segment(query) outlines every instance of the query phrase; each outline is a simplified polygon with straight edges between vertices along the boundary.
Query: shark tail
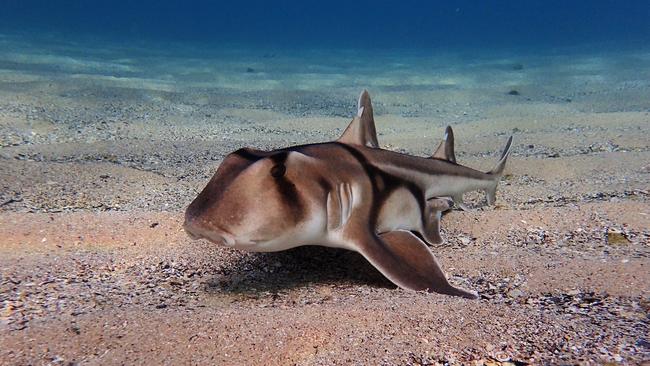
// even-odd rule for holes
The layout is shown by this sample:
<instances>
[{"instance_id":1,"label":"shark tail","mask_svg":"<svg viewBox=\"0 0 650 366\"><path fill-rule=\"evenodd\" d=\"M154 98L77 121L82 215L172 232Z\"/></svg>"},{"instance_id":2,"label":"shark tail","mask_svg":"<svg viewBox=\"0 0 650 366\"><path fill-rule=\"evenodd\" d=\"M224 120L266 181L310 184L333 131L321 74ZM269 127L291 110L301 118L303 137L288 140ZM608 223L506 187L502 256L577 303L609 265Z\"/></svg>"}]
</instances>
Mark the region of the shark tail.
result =
<instances>
[{"instance_id":1,"label":"shark tail","mask_svg":"<svg viewBox=\"0 0 650 366\"><path fill-rule=\"evenodd\" d=\"M493 184L489 188L485 190L487 197L487 201L489 205L495 204L496 196L496 191L498 183L504 171L507 159L511 151L512 145L512 136L510 136L504 149L499 160L492 170L486 173L493 176Z\"/></svg>"}]
</instances>

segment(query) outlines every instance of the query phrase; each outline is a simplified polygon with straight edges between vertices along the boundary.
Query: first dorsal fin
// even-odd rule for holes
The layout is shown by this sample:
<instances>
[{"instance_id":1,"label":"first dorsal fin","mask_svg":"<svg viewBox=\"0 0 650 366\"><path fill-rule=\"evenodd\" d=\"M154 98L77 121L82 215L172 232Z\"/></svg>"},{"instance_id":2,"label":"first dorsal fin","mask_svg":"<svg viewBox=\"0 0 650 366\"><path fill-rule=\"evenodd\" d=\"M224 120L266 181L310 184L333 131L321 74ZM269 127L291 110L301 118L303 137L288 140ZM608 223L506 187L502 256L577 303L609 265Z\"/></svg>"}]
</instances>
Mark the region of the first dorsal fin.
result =
<instances>
[{"instance_id":1,"label":"first dorsal fin","mask_svg":"<svg viewBox=\"0 0 650 366\"><path fill-rule=\"evenodd\" d=\"M373 115L373 110L370 97L368 91L364 90L361 94L358 101L358 107L357 116L355 116L339 139L337 141L342 143L351 144L362 145L375 148L379 147Z\"/></svg>"},{"instance_id":2,"label":"first dorsal fin","mask_svg":"<svg viewBox=\"0 0 650 366\"><path fill-rule=\"evenodd\" d=\"M447 126L445 132L443 140L438 147L432 156L432 158L447 160L453 163L456 163L456 159L454 149L454 136L452 128L449 126Z\"/></svg>"}]
</instances>

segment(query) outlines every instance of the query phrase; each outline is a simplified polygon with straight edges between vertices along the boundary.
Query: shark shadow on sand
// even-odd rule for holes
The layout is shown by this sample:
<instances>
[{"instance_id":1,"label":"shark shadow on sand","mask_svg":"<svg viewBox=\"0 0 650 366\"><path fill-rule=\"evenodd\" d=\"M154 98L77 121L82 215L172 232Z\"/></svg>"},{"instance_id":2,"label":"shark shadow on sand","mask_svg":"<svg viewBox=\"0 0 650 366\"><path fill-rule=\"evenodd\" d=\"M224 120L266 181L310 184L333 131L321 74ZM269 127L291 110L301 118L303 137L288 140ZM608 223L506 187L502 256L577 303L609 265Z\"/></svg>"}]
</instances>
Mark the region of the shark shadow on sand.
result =
<instances>
[{"instance_id":1,"label":"shark shadow on sand","mask_svg":"<svg viewBox=\"0 0 650 366\"><path fill-rule=\"evenodd\" d=\"M265 292L276 293L303 287L313 284L341 286L367 286L383 288L394 288L393 284L388 280L361 255L355 252L343 249L329 248L318 246L301 246L280 252L266 253L253 253L242 257L220 270L220 274L212 276L206 283L208 292L240 294L253 294L260 291Z\"/></svg>"}]
</instances>

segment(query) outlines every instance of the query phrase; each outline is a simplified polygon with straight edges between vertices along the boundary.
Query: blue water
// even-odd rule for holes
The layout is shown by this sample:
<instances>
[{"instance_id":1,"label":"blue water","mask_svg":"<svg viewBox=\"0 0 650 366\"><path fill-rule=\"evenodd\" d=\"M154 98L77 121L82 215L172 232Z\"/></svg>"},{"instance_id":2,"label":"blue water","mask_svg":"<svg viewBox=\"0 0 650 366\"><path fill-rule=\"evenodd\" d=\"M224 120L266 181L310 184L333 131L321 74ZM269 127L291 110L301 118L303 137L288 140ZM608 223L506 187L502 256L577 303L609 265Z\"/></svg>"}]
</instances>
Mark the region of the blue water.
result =
<instances>
[{"instance_id":1,"label":"blue water","mask_svg":"<svg viewBox=\"0 0 650 366\"><path fill-rule=\"evenodd\" d=\"M255 46L284 46L318 48L438 48L442 47L511 48L524 48L606 44L613 45L642 45L650 42L650 0L595 0L573 1L568 0L434 1L258 1L180 1L158 0L118 1L80 0L0 0L0 32L54 34L69 37L98 37L120 41L167 41L218 45L234 43Z\"/></svg>"}]
</instances>

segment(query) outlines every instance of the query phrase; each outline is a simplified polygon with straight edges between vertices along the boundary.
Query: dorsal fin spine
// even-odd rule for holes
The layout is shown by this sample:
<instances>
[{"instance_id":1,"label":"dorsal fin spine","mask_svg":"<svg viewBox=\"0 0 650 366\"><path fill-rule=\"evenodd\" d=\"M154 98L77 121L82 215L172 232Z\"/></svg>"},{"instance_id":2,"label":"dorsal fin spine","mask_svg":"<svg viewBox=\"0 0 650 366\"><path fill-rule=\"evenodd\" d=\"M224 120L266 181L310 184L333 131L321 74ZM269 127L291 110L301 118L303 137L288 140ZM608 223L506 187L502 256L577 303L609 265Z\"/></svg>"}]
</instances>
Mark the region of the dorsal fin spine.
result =
<instances>
[{"instance_id":1,"label":"dorsal fin spine","mask_svg":"<svg viewBox=\"0 0 650 366\"><path fill-rule=\"evenodd\" d=\"M456 164L456 159L454 149L454 138L453 129L448 125L445 130L445 134L443 140L439 145L431 157L432 158L440 159L449 161Z\"/></svg>"},{"instance_id":2,"label":"dorsal fin spine","mask_svg":"<svg viewBox=\"0 0 650 366\"><path fill-rule=\"evenodd\" d=\"M370 96L367 90L363 90L358 99L357 114L349 124L341 136L337 141L344 143L351 144L361 145L369 147L378 148L379 146L376 134L376 130L374 121L373 112Z\"/></svg>"}]
</instances>

